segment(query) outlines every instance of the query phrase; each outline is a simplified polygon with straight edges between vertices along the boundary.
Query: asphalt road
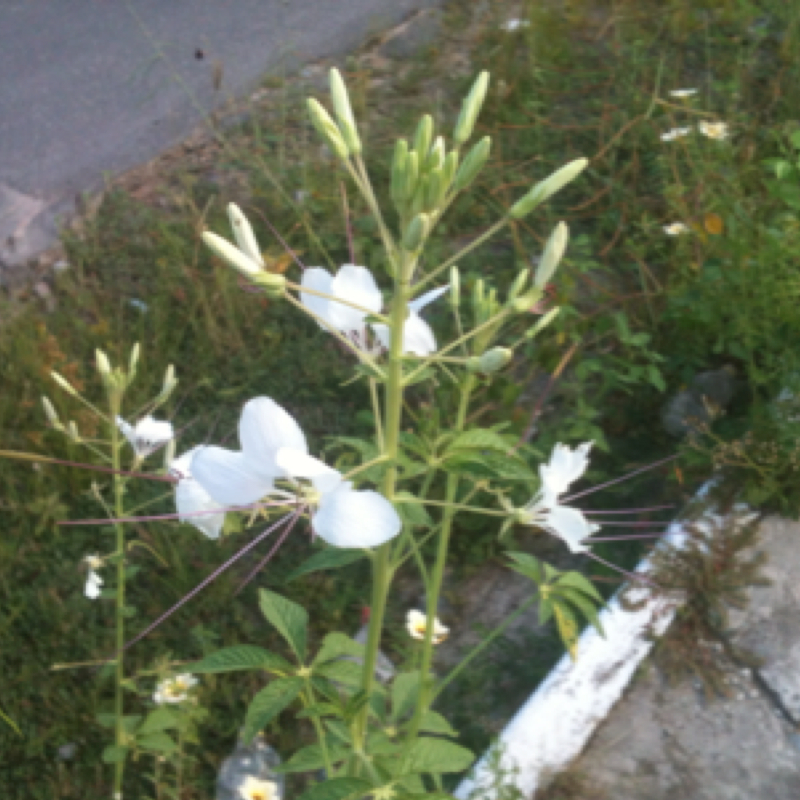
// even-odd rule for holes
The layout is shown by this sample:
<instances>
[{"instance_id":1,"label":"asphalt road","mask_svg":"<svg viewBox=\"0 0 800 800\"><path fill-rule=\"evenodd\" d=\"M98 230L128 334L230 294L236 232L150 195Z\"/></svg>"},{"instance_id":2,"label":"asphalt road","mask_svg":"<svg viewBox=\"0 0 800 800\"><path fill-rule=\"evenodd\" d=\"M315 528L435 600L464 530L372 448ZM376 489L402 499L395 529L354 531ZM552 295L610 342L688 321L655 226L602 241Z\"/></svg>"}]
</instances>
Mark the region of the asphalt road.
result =
<instances>
[{"instance_id":1,"label":"asphalt road","mask_svg":"<svg viewBox=\"0 0 800 800\"><path fill-rule=\"evenodd\" d=\"M266 73L281 74L316 58L347 53L369 34L393 26L415 9L434 5L437 0L0 0L0 284L5 266L23 263L55 242L58 216L72 208L76 194L100 186L105 172L116 172L146 161L186 136L201 118L199 108L209 112L231 95L240 96L252 89ZM220 92L213 87L214 62L223 64L223 82Z\"/></svg>"}]
</instances>

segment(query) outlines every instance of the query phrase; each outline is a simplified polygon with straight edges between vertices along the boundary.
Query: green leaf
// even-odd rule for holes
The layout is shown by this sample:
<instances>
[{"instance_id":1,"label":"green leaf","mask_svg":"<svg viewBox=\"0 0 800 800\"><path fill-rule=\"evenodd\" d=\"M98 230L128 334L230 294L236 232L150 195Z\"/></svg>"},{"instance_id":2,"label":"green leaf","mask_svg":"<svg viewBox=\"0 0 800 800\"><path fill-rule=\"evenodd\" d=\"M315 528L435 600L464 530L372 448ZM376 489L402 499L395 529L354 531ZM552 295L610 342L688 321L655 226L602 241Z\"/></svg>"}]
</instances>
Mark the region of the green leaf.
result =
<instances>
[{"instance_id":1,"label":"green leaf","mask_svg":"<svg viewBox=\"0 0 800 800\"><path fill-rule=\"evenodd\" d=\"M409 752L409 769L413 772L449 773L460 772L469 768L475 759L472 752L461 746L447 740L428 737L422 737L414 743Z\"/></svg>"},{"instance_id":2,"label":"green leaf","mask_svg":"<svg viewBox=\"0 0 800 800\"><path fill-rule=\"evenodd\" d=\"M289 574L285 582L289 583L299 577L318 571L334 569L356 562L367 555L364 550L349 549L330 547L326 547L325 549L316 553Z\"/></svg>"},{"instance_id":3,"label":"green leaf","mask_svg":"<svg viewBox=\"0 0 800 800\"><path fill-rule=\"evenodd\" d=\"M391 719L395 721L399 720L405 713L409 711L416 701L420 688L420 671L415 671L411 672L398 674L394 680L391 687L391 694L392 710Z\"/></svg>"},{"instance_id":4,"label":"green leaf","mask_svg":"<svg viewBox=\"0 0 800 800\"><path fill-rule=\"evenodd\" d=\"M247 710L243 734L243 738L248 742L284 709L294 701L303 688L305 681L302 677L293 676L274 680L257 694L250 703Z\"/></svg>"},{"instance_id":5,"label":"green leaf","mask_svg":"<svg viewBox=\"0 0 800 800\"><path fill-rule=\"evenodd\" d=\"M320 664L342 656L363 657L364 653L364 646L350 637L340 632L334 632L327 635L324 639L321 647L313 663Z\"/></svg>"},{"instance_id":6,"label":"green leaf","mask_svg":"<svg viewBox=\"0 0 800 800\"><path fill-rule=\"evenodd\" d=\"M428 527L432 526L432 521L424 506L411 494L407 492L399 492L395 494L396 508L399 515L404 524L411 527L415 526Z\"/></svg>"},{"instance_id":7,"label":"green leaf","mask_svg":"<svg viewBox=\"0 0 800 800\"><path fill-rule=\"evenodd\" d=\"M452 727L448 721L440 714L431 710L427 710L423 716L420 726L420 730L428 732L441 734L454 737L459 735Z\"/></svg>"},{"instance_id":8,"label":"green leaf","mask_svg":"<svg viewBox=\"0 0 800 800\"><path fill-rule=\"evenodd\" d=\"M250 645L238 645L222 649L210 654L199 661L186 666L186 671L194 673L220 673L244 670L262 669L274 672L291 672L294 667L285 659L262 648Z\"/></svg>"},{"instance_id":9,"label":"green leaf","mask_svg":"<svg viewBox=\"0 0 800 800\"><path fill-rule=\"evenodd\" d=\"M116 716L112 713L96 713L96 719L99 725L106 728L113 729L115 726Z\"/></svg>"},{"instance_id":10,"label":"green leaf","mask_svg":"<svg viewBox=\"0 0 800 800\"><path fill-rule=\"evenodd\" d=\"M515 445L517 437L502 435L493 430L480 428L466 431L456 436L449 446L449 450L464 449L486 449L506 453Z\"/></svg>"},{"instance_id":11,"label":"green leaf","mask_svg":"<svg viewBox=\"0 0 800 800\"><path fill-rule=\"evenodd\" d=\"M544 583L546 579L542 563L532 555L521 552L512 552L510 551L505 554L516 563L508 566L513 570L529 578L538 585Z\"/></svg>"},{"instance_id":12,"label":"green leaf","mask_svg":"<svg viewBox=\"0 0 800 800\"><path fill-rule=\"evenodd\" d=\"M361 778L346 777L342 778L334 778L314 785L300 796L299 800L345 800L352 797L360 797L371 791L372 787L370 782Z\"/></svg>"},{"instance_id":13,"label":"green leaf","mask_svg":"<svg viewBox=\"0 0 800 800\"><path fill-rule=\"evenodd\" d=\"M138 747L151 751L164 753L171 752L177 749L177 745L173 739L165 733L161 732L157 732L141 738L137 738L136 742Z\"/></svg>"},{"instance_id":14,"label":"green leaf","mask_svg":"<svg viewBox=\"0 0 800 800\"><path fill-rule=\"evenodd\" d=\"M341 710L336 706L330 703L320 702L306 707L296 714L296 718L307 718L329 716L341 717Z\"/></svg>"},{"instance_id":15,"label":"green leaf","mask_svg":"<svg viewBox=\"0 0 800 800\"><path fill-rule=\"evenodd\" d=\"M425 793L426 789L423 780L419 775L413 774L408 774L397 779L397 786L405 790L416 794Z\"/></svg>"},{"instance_id":16,"label":"green leaf","mask_svg":"<svg viewBox=\"0 0 800 800\"><path fill-rule=\"evenodd\" d=\"M317 744L312 744L297 751L286 763L274 768L276 773L292 773L316 770L326 766L325 760L321 746ZM332 765L344 760L350 755L351 749L343 744L335 742L328 742L328 754Z\"/></svg>"},{"instance_id":17,"label":"green leaf","mask_svg":"<svg viewBox=\"0 0 800 800\"><path fill-rule=\"evenodd\" d=\"M109 745L103 749L101 758L104 763L111 764L124 762L128 753L129 748L123 746Z\"/></svg>"},{"instance_id":18,"label":"green leaf","mask_svg":"<svg viewBox=\"0 0 800 800\"><path fill-rule=\"evenodd\" d=\"M582 574L578 572L573 571L562 574L555 585L559 590L563 587L569 587L589 596L601 605L605 602L594 585Z\"/></svg>"},{"instance_id":19,"label":"green leaf","mask_svg":"<svg viewBox=\"0 0 800 800\"><path fill-rule=\"evenodd\" d=\"M345 686L355 687L360 685L363 673L363 667L361 664L347 660L335 660L326 663L314 668L315 674L320 675L330 680Z\"/></svg>"},{"instance_id":20,"label":"green leaf","mask_svg":"<svg viewBox=\"0 0 800 800\"><path fill-rule=\"evenodd\" d=\"M575 661L577 657L577 645L580 629L574 615L565 604L554 601L553 606L557 627L562 640L572 660Z\"/></svg>"},{"instance_id":21,"label":"green leaf","mask_svg":"<svg viewBox=\"0 0 800 800\"><path fill-rule=\"evenodd\" d=\"M538 617L540 627L544 625L549 621L553 614L553 603L547 599L542 599L539 604Z\"/></svg>"},{"instance_id":22,"label":"green leaf","mask_svg":"<svg viewBox=\"0 0 800 800\"><path fill-rule=\"evenodd\" d=\"M173 711L166 706L160 706L150 712L136 732L136 737L160 731L177 726L178 721Z\"/></svg>"},{"instance_id":23,"label":"green leaf","mask_svg":"<svg viewBox=\"0 0 800 800\"><path fill-rule=\"evenodd\" d=\"M259 589L259 605L262 612L267 619L283 636L301 662L305 660L308 617L307 612L299 605L267 589Z\"/></svg>"},{"instance_id":24,"label":"green leaf","mask_svg":"<svg viewBox=\"0 0 800 800\"><path fill-rule=\"evenodd\" d=\"M122 726L124 731L128 733L132 733L136 730L143 718L143 715L125 715L122 719Z\"/></svg>"},{"instance_id":25,"label":"green leaf","mask_svg":"<svg viewBox=\"0 0 800 800\"><path fill-rule=\"evenodd\" d=\"M559 591L559 597L577 609L592 625L604 638L605 634L599 619L596 608L592 600L582 593L576 590L570 590L566 592Z\"/></svg>"},{"instance_id":26,"label":"green leaf","mask_svg":"<svg viewBox=\"0 0 800 800\"><path fill-rule=\"evenodd\" d=\"M479 479L496 477L508 480L516 480L530 482L536 481L536 475L526 463L516 456L504 455L495 451L465 450L459 450L448 455L442 464L442 468L449 472L465 475Z\"/></svg>"}]
</instances>

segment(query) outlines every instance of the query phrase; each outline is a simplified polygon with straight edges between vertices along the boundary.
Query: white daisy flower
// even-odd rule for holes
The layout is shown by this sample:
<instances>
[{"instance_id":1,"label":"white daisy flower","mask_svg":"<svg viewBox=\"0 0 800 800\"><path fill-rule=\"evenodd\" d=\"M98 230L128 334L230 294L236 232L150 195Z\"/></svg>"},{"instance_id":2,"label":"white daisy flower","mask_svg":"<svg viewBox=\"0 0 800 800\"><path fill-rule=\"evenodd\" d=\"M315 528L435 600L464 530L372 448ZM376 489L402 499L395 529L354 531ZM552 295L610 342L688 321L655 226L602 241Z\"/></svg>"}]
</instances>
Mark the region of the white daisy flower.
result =
<instances>
[{"instance_id":1,"label":"white daisy flower","mask_svg":"<svg viewBox=\"0 0 800 800\"><path fill-rule=\"evenodd\" d=\"M239 797L243 800L279 800L280 796L278 786L274 781L266 780L261 780L249 774L237 790Z\"/></svg>"},{"instance_id":2,"label":"white daisy flower","mask_svg":"<svg viewBox=\"0 0 800 800\"><path fill-rule=\"evenodd\" d=\"M163 446L175 437L172 424L166 421L158 421L148 415L132 426L119 416L116 419L117 426L132 446L137 457L144 458Z\"/></svg>"},{"instance_id":3,"label":"white daisy flower","mask_svg":"<svg viewBox=\"0 0 800 800\"><path fill-rule=\"evenodd\" d=\"M88 555L83 559L88 568L87 577L84 592L85 596L90 599L97 599L100 595L102 585L104 581L97 572L102 566L104 562L97 554Z\"/></svg>"},{"instance_id":4,"label":"white daisy flower","mask_svg":"<svg viewBox=\"0 0 800 800\"><path fill-rule=\"evenodd\" d=\"M683 137L689 135L693 129L690 127L685 127L683 128L676 128L669 131L661 135L660 137L662 141L671 141L677 138Z\"/></svg>"},{"instance_id":5,"label":"white daisy flower","mask_svg":"<svg viewBox=\"0 0 800 800\"><path fill-rule=\"evenodd\" d=\"M689 97L694 95L699 91L695 87L690 89L683 89L673 90L669 92L670 95L677 98L682 98Z\"/></svg>"},{"instance_id":6,"label":"white daisy flower","mask_svg":"<svg viewBox=\"0 0 800 800\"><path fill-rule=\"evenodd\" d=\"M210 539L218 539L224 524L225 516L225 509L220 510L220 503L216 502L194 478L191 471L191 465L195 454L200 448L196 446L171 462L169 471L172 476L179 478L175 493L176 507L179 514L179 521L190 523ZM200 512L210 512L218 509L220 513L197 513Z\"/></svg>"},{"instance_id":7,"label":"white daisy flower","mask_svg":"<svg viewBox=\"0 0 800 800\"><path fill-rule=\"evenodd\" d=\"M691 229L685 224L681 222L676 222L662 228L667 235L674 236L690 233Z\"/></svg>"},{"instance_id":8,"label":"white daisy flower","mask_svg":"<svg viewBox=\"0 0 800 800\"><path fill-rule=\"evenodd\" d=\"M185 673L164 680L158 683L153 699L156 704L176 704L184 701L189 697L189 692L198 682L196 678L191 674Z\"/></svg>"},{"instance_id":9,"label":"white daisy flower","mask_svg":"<svg viewBox=\"0 0 800 800\"><path fill-rule=\"evenodd\" d=\"M422 640L425 638L427 627L427 615L419 610L409 610L407 614L406 627L410 636L415 639ZM436 618L434 618L434 628L432 640L433 644L439 644L449 635L449 628L445 626Z\"/></svg>"},{"instance_id":10,"label":"white daisy flower","mask_svg":"<svg viewBox=\"0 0 800 800\"><path fill-rule=\"evenodd\" d=\"M709 138L717 140L724 140L730 135L728 125L723 122L718 122L710 123L703 121L699 121L698 128L702 134Z\"/></svg>"},{"instance_id":11,"label":"white daisy flower","mask_svg":"<svg viewBox=\"0 0 800 800\"><path fill-rule=\"evenodd\" d=\"M323 268L313 267L305 269L300 286L344 300L359 306L365 310L360 310L336 301L301 291L300 296L302 303L331 327L339 331L359 349L368 352L375 352L377 348L368 341L366 319L370 313L380 314L383 304L382 295L370 271L364 267L348 264L341 267L335 277ZM424 356L436 351L435 337L430 327L419 315L419 311L449 289L449 285L430 291L409 303L409 315L404 324L403 336L404 352ZM388 326L375 322L372 327L379 344L388 350L390 336Z\"/></svg>"}]
</instances>

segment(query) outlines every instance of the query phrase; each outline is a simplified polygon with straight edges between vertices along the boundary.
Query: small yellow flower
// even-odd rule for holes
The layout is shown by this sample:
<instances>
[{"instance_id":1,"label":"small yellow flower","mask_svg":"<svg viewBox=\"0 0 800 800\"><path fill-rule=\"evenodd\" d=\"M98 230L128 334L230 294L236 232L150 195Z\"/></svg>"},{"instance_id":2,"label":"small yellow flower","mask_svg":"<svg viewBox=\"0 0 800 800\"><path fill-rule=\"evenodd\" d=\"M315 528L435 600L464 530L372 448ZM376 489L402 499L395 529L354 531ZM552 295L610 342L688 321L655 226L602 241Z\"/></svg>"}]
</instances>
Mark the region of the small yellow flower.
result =
<instances>
[{"instance_id":1,"label":"small yellow flower","mask_svg":"<svg viewBox=\"0 0 800 800\"><path fill-rule=\"evenodd\" d=\"M238 788L239 796L244 800L278 800L279 794L277 784L269 780L260 780L252 776L247 776L244 782Z\"/></svg>"},{"instance_id":2,"label":"small yellow flower","mask_svg":"<svg viewBox=\"0 0 800 800\"><path fill-rule=\"evenodd\" d=\"M717 140L725 140L729 135L728 124L721 122L709 123L702 120L698 125L700 132L709 138Z\"/></svg>"},{"instance_id":3,"label":"small yellow flower","mask_svg":"<svg viewBox=\"0 0 800 800\"><path fill-rule=\"evenodd\" d=\"M685 224L681 222L675 222L663 228L666 233L671 236L675 236L683 234L690 233L690 228Z\"/></svg>"},{"instance_id":4,"label":"small yellow flower","mask_svg":"<svg viewBox=\"0 0 800 800\"><path fill-rule=\"evenodd\" d=\"M406 627L411 637L420 640L425 639L427 618L425 614L417 610L410 610L407 615ZM449 628L441 624L438 618L434 618L434 630L432 640L434 644L438 644L444 640L449 634Z\"/></svg>"}]
</instances>

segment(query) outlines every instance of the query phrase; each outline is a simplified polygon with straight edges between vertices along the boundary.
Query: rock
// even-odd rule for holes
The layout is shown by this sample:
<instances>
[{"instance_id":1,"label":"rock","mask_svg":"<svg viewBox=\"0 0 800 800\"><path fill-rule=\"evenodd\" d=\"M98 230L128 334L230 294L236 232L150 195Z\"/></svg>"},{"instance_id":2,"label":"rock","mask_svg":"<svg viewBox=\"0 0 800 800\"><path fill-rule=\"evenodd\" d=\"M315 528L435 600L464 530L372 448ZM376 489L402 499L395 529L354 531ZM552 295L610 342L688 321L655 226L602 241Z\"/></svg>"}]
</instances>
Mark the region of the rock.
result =
<instances>
[{"instance_id":1,"label":"rock","mask_svg":"<svg viewBox=\"0 0 800 800\"><path fill-rule=\"evenodd\" d=\"M735 368L727 365L721 369L699 373L694 376L688 388L681 390L666 403L662 410L662 423L666 431L675 437L680 437L704 424L709 422L730 403L735 391Z\"/></svg>"},{"instance_id":2,"label":"rock","mask_svg":"<svg viewBox=\"0 0 800 800\"><path fill-rule=\"evenodd\" d=\"M428 9L420 12L407 22L395 29L378 50L378 55L388 58L400 59L409 58L416 55L420 50L432 44L440 32L442 19L442 13L437 9Z\"/></svg>"}]
</instances>

